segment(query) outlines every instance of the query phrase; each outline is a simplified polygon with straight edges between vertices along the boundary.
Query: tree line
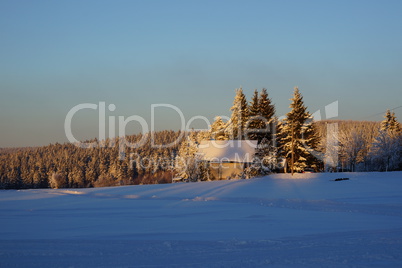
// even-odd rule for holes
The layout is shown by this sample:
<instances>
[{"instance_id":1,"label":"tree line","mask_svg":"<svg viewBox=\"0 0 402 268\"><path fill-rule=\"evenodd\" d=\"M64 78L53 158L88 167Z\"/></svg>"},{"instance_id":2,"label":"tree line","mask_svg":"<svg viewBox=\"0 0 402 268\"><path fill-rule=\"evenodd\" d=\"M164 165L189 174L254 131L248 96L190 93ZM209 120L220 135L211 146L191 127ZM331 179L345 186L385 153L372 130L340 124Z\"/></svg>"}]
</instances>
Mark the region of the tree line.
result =
<instances>
[{"instance_id":1,"label":"tree line","mask_svg":"<svg viewBox=\"0 0 402 268\"><path fill-rule=\"evenodd\" d=\"M81 148L69 143L63 144L55 144L33 148L24 148L0 151L0 187L4 189L39 188L69 188L92 187L110 186L136 184L149 184L170 182L172 177L172 160L175 156L179 147L178 138L183 134L179 131L158 131L148 137L145 144L138 148L126 148L126 156L122 161L119 156L119 148L118 141L113 142L109 140L103 141L94 140L86 141L96 144L90 148ZM142 139L144 134L126 136L127 141L134 144ZM105 144L114 144L114 146L102 146ZM164 149L163 144L171 144ZM161 146L152 146L151 142L156 144Z\"/></svg>"},{"instance_id":2,"label":"tree line","mask_svg":"<svg viewBox=\"0 0 402 268\"><path fill-rule=\"evenodd\" d=\"M328 171L334 171L334 169L342 171L383 171L402 170L402 132L400 123L398 123L394 114L388 110L386 113L382 122L356 121L319 121L315 123L319 131L320 139L319 149L323 154L325 159L329 162L333 159L338 159L338 163L336 167L327 167L323 170ZM332 133L327 131L330 125L336 126L339 131ZM328 143L333 145L328 147Z\"/></svg>"},{"instance_id":3,"label":"tree line","mask_svg":"<svg viewBox=\"0 0 402 268\"><path fill-rule=\"evenodd\" d=\"M231 116L225 120L218 116L207 131L164 131L126 136L126 140L132 144L145 139L146 143L138 148L127 147L124 152L127 157L121 160L118 139L102 141L94 140L88 141L95 145L90 148L80 148L73 144L55 144L39 147L13 148L0 149L0 188L5 189L40 188L61 188L94 187L139 184L168 183L172 181L173 176L182 176L194 181L208 178L209 167L207 162L199 161L196 156L197 146L202 140L228 140L249 139L258 141L255 160L244 172L244 177L253 177L275 172L301 172L307 168L319 171L379 171L402 170L402 136L401 125L397 121L394 113L387 111L383 122L347 121L315 121L305 105L299 89L295 87L290 106L291 110L282 121L275 116L275 107L265 88L259 93L256 89L249 103L246 98L241 88L237 90L231 109ZM282 169L277 168L280 161Z\"/></svg>"}]
</instances>

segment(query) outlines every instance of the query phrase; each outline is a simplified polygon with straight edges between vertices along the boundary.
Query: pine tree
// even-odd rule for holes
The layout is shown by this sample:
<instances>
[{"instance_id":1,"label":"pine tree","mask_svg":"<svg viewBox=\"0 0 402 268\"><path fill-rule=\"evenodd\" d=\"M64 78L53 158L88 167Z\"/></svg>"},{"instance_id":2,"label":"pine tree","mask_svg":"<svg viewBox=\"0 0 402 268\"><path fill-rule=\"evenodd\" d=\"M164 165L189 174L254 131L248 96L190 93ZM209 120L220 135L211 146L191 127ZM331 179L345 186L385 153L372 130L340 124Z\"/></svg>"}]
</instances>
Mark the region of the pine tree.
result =
<instances>
[{"instance_id":1,"label":"pine tree","mask_svg":"<svg viewBox=\"0 0 402 268\"><path fill-rule=\"evenodd\" d=\"M260 95L259 95L257 90L255 90L252 100L249 106L249 121L247 125L247 133L248 139L261 141L265 138L273 144L273 140L275 136L276 131L275 108L271 100L268 96L267 90L263 89Z\"/></svg>"},{"instance_id":2,"label":"pine tree","mask_svg":"<svg viewBox=\"0 0 402 268\"><path fill-rule=\"evenodd\" d=\"M233 105L231 108L232 113L228 128L230 138L232 139L236 139L240 140L244 138L244 131L246 128L247 123L249 115L248 112L248 106L246 98L241 87L240 89L236 89L236 95L234 100Z\"/></svg>"},{"instance_id":3,"label":"pine tree","mask_svg":"<svg viewBox=\"0 0 402 268\"><path fill-rule=\"evenodd\" d=\"M93 184L97 179L99 175L99 159L98 159L92 156L91 161L88 162L88 167L86 175L86 179L89 187L93 186Z\"/></svg>"},{"instance_id":4,"label":"pine tree","mask_svg":"<svg viewBox=\"0 0 402 268\"><path fill-rule=\"evenodd\" d=\"M245 169L244 174L246 178L250 178L260 176L264 176L269 174L277 168L277 148L271 145L268 139L264 138L257 146L254 156L253 161L251 165Z\"/></svg>"},{"instance_id":5,"label":"pine tree","mask_svg":"<svg viewBox=\"0 0 402 268\"><path fill-rule=\"evenodd\" d=\"M210 133L210 137L215 140L226 140L228 139L227 134L225 131L226 127L226 124L219 115L215 119L215 120L211 126Z\"/></svg>"},{"instance_id":6,"label":"pine tree","mask_svg":"<svg viewBox=\"0 0 402 268\"><path fill-rule=\"evenodd\" d=\"M270 141L266 138L262 138L264 139L258 144L256 152L256 156L261 160L262 166L262 174L265 175L271 172L277 168L277 147L272 145Z\"/></svg>"},{"instance_id":7,"label":"pine tree","mask_svg":"<svg viewBox=\"0 0 402 268\"><path fill-rule=\"evenodd\" d=\"M262 127L261 126L262 121L260 117L259 95L257 90L255 90L251 101L249 107L249 120L247 126L247 135L248 139L253 140L257 140L259 136L259 131Z\"/></svg>"},{"instance_id":8,"label":"pine tree","mask_svg":"<svg viewBox=\"0 0 402 268\"><path fill-rule=\"evenodd\" d=\"M198 144L199 143L204 140L210 140L211 138L211 132L207 130L201 130L197 132L196 140Z\"/></svg>"},{"instance_id":9,"label":"pine tree","mask_svg":"<svg viewBox=\"0 0 402 268\"><path fill-rule=\"evenodd\" d=\"M50 187L55 189L62 188L66 186L66 181L65 174L54 172L50 175L49 182Z\"/></svg>"},{"instance_id":10,"label":"pine tree","mask_svg":"<svg viewBox=\"0 0 402 268\"><path fill-rule=\"evenodd\" d=\"M396 119L395 113L393 111L392 116L392 120L390 126L390 130L395 132L396 133L400 133L402 132L402 128L401 125Z\"/></svg>"},{"instance_id":11,"label":"pine tree","mask_svg":"<svg viewBox=\"0 0 402 268\"><path fill-rule=\"evenodd\" d=\"M285 158L289 166L292 171L300 172L304 170L306 167L317 168L318 164L318 160L312 153L313 149L318 145L319 139L317 132L313 124L311 114L307 111L307 107L304 105L303 98L297 87L295 87L291 105L290 104L291 111L289 112L281 125L279 134L280 144L280 151Z\"/></svg>"},{"instance_id":12,"label":"pine tree","mask_svg":"<svg viewBox=\"0 0 402 268\"><path fill-rule=\"evenodd\" d=\"M397 123L396 117L394 112L391 113L388 109L384 117L385 118L381 123L381 130L384 131L394 132L396 133L401 132L401 127L399 123L398 121Z\"/></svg>"},{"instance_id":13,"label":"pine tree","mask_svg":"<svg viewBox=\"0 0 402 268\"><path fill-rule=\"evenodd\" d=\"M372 150L372 154L380 169L385 171L398 169L397 168L402 165L402 161L400 160L402 156L402 137L401 128L399 123L396 119L395 112L391 113L388 109L384 117L385 118L381 123L381 127L378 135L375 139Z\"/></svg>"},{"instance_id":14,"label":"pine tree","mask_svg":"<svg viewBox=\"0 0 402 268\"><path fill-rule=\"evenodd\" d=\"M385 119L381 122L381 130L384 131L388 131L389 127L390 129L390 124L392 120L392 116L390 110L387 110L385 115L384 116Z\"/></svg>"},{"instance_id":15,"label":"pine tree","mask_svg":"<svg viewBox=\"0 0 402 268\"><path fill-rule=\"evenodd\" d=\"M198 181L206 181L211 179L210 164L208 161L203 161L200 159L198 159L197 164L196 176Z\"/></svg>"},{"instance_id":16,"label":"pine tree","mask_svg":"<svg viewBox=\"0 0 402 268\"><path fill-rule=\"evenodd\" d=\"M191 132L189 136L184 139L181 144L179 150L177 158L176 156L176 161L175 168L178 176L184 179L191 181L197 181L197 164L196 153L198 150L196 139L197 139L197 135L195 132Z\"/></svg>"},{"instance_id":17,"label":"pine tree","mask_svg":"<svg viewBox=\"0 0 402 268\"><path fill-rule=\"evenodd\" d=\"M259 142L261 142L265 137L272 145L276 132L275 107L268 95L267 91L264 87L260 95L259 104L259 113L260 115L263 119L263 121L259 127L260 129L264 129L266 131L262 131L258 138Z\"/></svg>"},{"instance_id":18,"label":"pine tree","mask_svg":"<svg viewBox=\"0 0 402 268\"><path fill-rule=\"evenodd\" d=\"M121 161L119 167L117 174L117 179L121 186L122 185L123 185L125 181L127 181L129 176L128 175L129 171L128 162L126 161Z\"/></svg>"}]
</instances>

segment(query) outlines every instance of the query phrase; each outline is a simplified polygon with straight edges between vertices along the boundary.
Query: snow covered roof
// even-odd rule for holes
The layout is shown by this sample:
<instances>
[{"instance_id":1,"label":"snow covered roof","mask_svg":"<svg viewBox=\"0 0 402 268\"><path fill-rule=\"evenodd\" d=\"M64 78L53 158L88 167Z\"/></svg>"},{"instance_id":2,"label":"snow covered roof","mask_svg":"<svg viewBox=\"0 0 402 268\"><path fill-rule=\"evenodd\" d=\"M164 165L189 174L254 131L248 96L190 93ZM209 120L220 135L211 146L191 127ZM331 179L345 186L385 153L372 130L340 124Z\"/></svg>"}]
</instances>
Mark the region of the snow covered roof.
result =
<instances>
[{"instance_id":1,"label":"snow covered roof","mask_svg":"<svg viewBox=\"0 0 402 268\"><path fill-rule=\"evenodd\" d=\"M207 140L201 142L198 147L198 153L202 158L204 160L212 162L252 162L253 157L257 146L257 140Z\"/></svg>"}]
</instances>

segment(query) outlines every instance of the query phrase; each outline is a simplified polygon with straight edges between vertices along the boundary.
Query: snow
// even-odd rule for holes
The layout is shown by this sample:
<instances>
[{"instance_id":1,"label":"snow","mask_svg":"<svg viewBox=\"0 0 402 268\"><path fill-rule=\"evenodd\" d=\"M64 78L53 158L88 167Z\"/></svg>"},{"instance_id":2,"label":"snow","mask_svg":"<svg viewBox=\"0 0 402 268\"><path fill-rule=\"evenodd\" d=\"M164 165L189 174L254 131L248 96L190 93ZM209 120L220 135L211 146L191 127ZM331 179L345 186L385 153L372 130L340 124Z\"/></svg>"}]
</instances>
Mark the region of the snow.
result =
<instances>
[{"instance_id":1,"label":"snow","mask_svg":"<svg viewBox=\"0 0 402 268\"><path fill-rule=\"evenodd\" d=\"M203 140L198 147L198 154L205 160L213 162L229 162L227 161L236 162L246 162L251 163L257 146L257 140Z\"/></svg>"},{"instance_id":2,"label":"snow","mask_svg":"<svg viewBox=\"0 0 402 268\"><path fill-rule=\"evenodd\" d=\"M358 173L294 174L279 174L247 180L240 180L82 189L62 189L12 190L0 192L0 267L264 267L268 266L277 267L289 266L302 267L402 267L402 172L383 173ZM332 181L337 178L351 178L344 181Z\"/></svg>"}]
</instances>

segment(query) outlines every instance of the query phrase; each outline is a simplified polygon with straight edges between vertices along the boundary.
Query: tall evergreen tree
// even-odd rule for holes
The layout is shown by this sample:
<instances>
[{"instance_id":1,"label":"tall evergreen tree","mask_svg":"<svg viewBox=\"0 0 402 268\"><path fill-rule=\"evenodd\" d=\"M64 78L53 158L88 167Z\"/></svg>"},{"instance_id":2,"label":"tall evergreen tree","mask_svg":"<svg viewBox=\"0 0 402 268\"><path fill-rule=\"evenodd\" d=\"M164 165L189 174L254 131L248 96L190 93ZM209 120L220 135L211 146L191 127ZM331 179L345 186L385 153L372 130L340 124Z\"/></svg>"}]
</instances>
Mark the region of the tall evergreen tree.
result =
<instances>
[{"instance_id":1,"label":"tall evergreen tree","mask_svg":"<svg viewBox=\"0 0 402 268\"><path fill-rule=\"evenodd\" d=\"M376 161L379 166L380 170L385 170L385 171L398 169L402 165L402 161L400 160L402 156L402 137L401 128L399 123L396 119L395 112L391 113L388 109L384 117L385 118L381 123L381 127L378 135L375 139L371 152L375 161Z\"/></svg>"},{"instance_id":2,"label":"tall evergreen tree","mask_svg":"<svg viewBox=\"0 0 402 268\"><path fill-rule=\"evenodd\" d=\"M255 140L258 139L259 133L260 128L261 130L261 125L262 121L260 117L259 95L257 90L255 90L251 101L249 107L249 120L247 124L247 138L251 140Z\"/></svg>"},{"instance_id":3,"label":"tall evergreen tree","mask_svg":"<svg viewBox=\"0 0 402 268\"><path fill-rule=\"evenodd\" d=\"M312 153L313 149L317 147L319 140L316 130L313 124L311 114L307 111L307 107L304 105L303 98L297 87L295 87L291 105L290 104L291 111L286 116L281 125L279 134L280 150L281 154L285 157L289 167L296 172L302 172L306 167L317 168L318 164L318 160Z\"/></svg>"},{"instance_id":4,"label":"tall evergreen tree","mask_svg":"<svg viewBox=\"0 0 402 268\"><path fill-rule=\"evenodd\" d=\"M259 127L260 129L264 129L258 138L259 142L260 142L265 138L272 144L273 144L273 140L275 136L276 132L275 111L275 107L268 95L267 91L264 87L260 95L259 104L259 111L261 118L262 116L263 121Z\"/></svg>"},{"instance_id":5,"label":"tall evergreen tree","mask_svg":"<svg viewBox=\"0 0 402 268\"><path fill-rule=\"evenodd\" d=\"M178 155L176 158L175 168L177 173L179 177L181 177L190 181L197 181L197 162L196 153L198 149L197 138L197 133L191 131L190 135L183 140L179 148Z\"/></svg>"},{"instance_id":6,"label":"tall evergreen tree","mask_svg":"<svg viewBox=\"0 0 402 268\"><path fill-rule=\"evenodd\" d=\"M226 140L228 139L227 134L225 131L226 127L226 124L219 115L215 119L215 120L211 126L210 133L210 137L215 140Z\"/></svg>"},{"instance_id":7,"label":"tall evergreen tree","mask_svg":"<svg viewBox=\"0 0 402 268\"><path fill-rule=\"evenodd\" d=\"M249 115L248 110L248 106L246 98L241 87L240 89L236 89L236 95L233 104L231 108L232 113L227 130L229 131L229 135L231 139L236 139L240 140L244 138L244 131L246 127Z\"/></svg>"},{"instance_id":8,"label":"tall evergreen tree","mask_svg":"<svg viewBox=\"0 0 402 268\"><path fill-rule=\"evenodd\" d=\"M401 127L399 123L398 121L397 123L396 117L394 112L391 113L388 109L384 117L385 118L381 123L381 129L382 131L397 132L395 133L401 132Z\"/></svg>"},{"instance_id":9,"label":"tall evergreen tree","mask_svg":"<svg viewBox=\"0 0 402 268\"><path fill-rule=\"evenodd\" d=\"M274 116L275 114L275 107L272 102L268 95L267 90L264 88L259 96L257 89L255 91L252 100L249 106L249 121L247 125L247 133L248 138L254 140L258 140L259 144L265 137L271 144L276 132L276 125Z\"/></svg>"},{"instance_id":10,"label":"tall evergreen tree","mask_svg":"<svg viewBox=\"0 0 402 268\"><path fill-rule=\"evenodd\" d=\"M385 115L384 116L385 119L381 122L381 130L383 131L387 131L389 129L391 121L392 121L392 118L390 110L387 110Z\"/></svg>"}]
</instances>

